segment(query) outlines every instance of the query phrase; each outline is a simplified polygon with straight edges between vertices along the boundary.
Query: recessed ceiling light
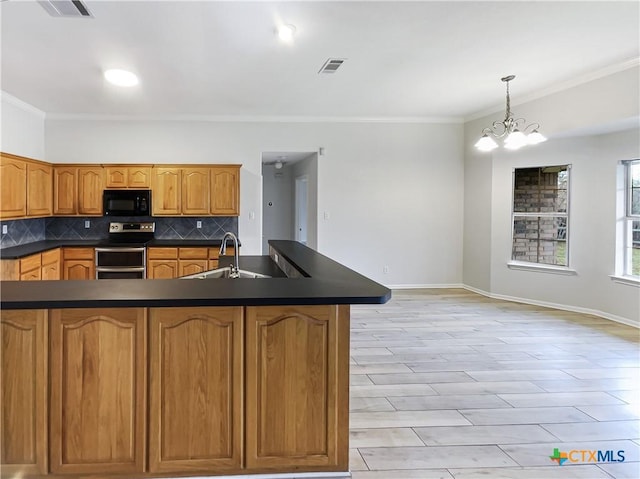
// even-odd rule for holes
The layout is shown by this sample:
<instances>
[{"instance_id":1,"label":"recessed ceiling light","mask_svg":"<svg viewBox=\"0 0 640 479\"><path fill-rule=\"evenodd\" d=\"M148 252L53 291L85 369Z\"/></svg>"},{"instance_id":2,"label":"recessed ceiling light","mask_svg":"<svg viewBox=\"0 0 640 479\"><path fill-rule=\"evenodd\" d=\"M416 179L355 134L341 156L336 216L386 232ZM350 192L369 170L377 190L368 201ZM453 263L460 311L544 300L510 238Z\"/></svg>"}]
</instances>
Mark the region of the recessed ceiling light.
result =
<instances>
[{"instance_id":1,"label":"recessed ceiling light","mask_svg":"<svg viewBox=\"0 0 640 479\"><path fill-rule=\"evenodd\" d=\"M295 34L296 30L295 26L290 24L285 24L287 25L282 25L278 27L278 35L281 40L287 42L292 41L293 38Z\"/></svg>"},{"instance_id":2,"label":"recessed ceiling light","mask_svg":"<svg viewBox=\"0 0 640 479\"><path fill-rule=\"evenodd\" d=\"M117 69L111 69L104 72L105 79L109 82L115 85L125 87L129 87L137 85L139 82L138 77L133 73L125 70Z\"/></svg>"}]
</instances>

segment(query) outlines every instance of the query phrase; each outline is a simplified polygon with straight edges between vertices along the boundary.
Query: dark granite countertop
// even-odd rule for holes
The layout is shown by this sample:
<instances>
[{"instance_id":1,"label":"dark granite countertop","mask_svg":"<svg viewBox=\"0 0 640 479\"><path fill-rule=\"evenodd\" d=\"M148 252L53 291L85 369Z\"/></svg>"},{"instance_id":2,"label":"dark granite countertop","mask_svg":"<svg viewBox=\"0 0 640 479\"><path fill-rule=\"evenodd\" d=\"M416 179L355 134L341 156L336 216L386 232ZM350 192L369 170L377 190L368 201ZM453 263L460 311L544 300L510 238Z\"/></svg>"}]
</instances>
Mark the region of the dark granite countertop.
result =
<instances>
[{"instance_id":1,"label":"dark granite countertop","mask_svg":"<svg viewBox=\"0 0 640 479\"><path fill-rule=\"evenodd\" d=\"M90 247L105 246L109 244L106 239L79 239L77 240L67 239L61 240L46 240L0 249L0 258L5 259L19 259L30 255L44 252L53 249L61 247ZM145 245L149 247L220 247L222 240L218 239L191 240L175 239L153 239ZM233 246L233 242L227 239L227 247Z\"/></svg>"},{"instance_id":2,"label":"dark granite countertop","mask_svg":"<svg viewBox=\"0 0 640 479\"><path fill-rule=\"evenodd\" d=\"M178 279L158 280L116 279L83 281L4 281L0 290L1 308L6 309L22 309L132 307L279 305L346 304L384 304L391 298L391 291L385 287L295 241L271 240L270 244L276 252L309 277L301 278L231 279L185 280ZM271 260L268 256L258 257L242 257L241 267L263 273Z\"/></svg>"}]
</instances>

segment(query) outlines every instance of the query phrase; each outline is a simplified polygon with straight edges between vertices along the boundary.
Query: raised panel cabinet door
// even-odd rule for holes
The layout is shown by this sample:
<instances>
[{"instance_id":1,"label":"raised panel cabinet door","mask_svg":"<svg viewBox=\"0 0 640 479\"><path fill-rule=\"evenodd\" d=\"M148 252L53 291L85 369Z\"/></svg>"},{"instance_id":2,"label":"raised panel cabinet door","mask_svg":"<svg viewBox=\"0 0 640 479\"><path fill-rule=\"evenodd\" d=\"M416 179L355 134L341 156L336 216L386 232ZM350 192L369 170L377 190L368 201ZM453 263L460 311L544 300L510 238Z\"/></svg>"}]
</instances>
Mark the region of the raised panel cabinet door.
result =
<instances>
[{"instance_id":1,"label":"raised panel cabinet door","mask_svg":"<svg viewBox=\"0 0 640 479\"><path fill-rule=\"evenodd\" d=\"M51 216L53 211L52 204L53 197L52 193L53 187L53 170L51 166L42 164L32 163L27 163L27 216Z\"/></svg>"},{"instance_id":2,"label":"raised panel cabinet door","mask_svg":"<svg viewBox=\"0 0 640 479\"><path fill-rule=\"evenodd\" d=\"M78 213L82 215L102 215L103 207L104 173L102 167L82 167L78 169Z\"/></svg>"},{"instance_id":3,"label":"raised panel cabinet door","mask_svg":"<svg viewBox=\"0 0 640 479\"><path fill-rule=\"evenodd\" d=\"M209 215L209 194L210 187L209 182L209 168L186 168L182 170L182 214L187 215Z\"/></svg>"},{"instance_id":4,"label":"raised panel cabinet door","mask_svg":"<svg viewBox=\"0 0 640 479\"><path fill-rule=\"evenodd\" d=\"M141 189L150 188L151 184L151 167L134 166L130 166L128 173L128 187L133 188L137 188Z\"/></svg>"},{"instance_id":5,"label":"raised panel cabinet door","mask_svg":"<svg viewBox=\"0 0 640 479\"><path fill-rule=\"evenodd\" d=\"M177 168L159 167L153 169L152 180L152 211L154 216L171 215L181 215L181 171Z\"/></svg>"},{"instance_id":6,"label":"raised panel cabinet door","mask_svg":"<svg viewBox=\"0 0 640 479\"><path fill-rule=\"evenodd\" d=\"M196 307L190 308L151 308L149 313L150 329L150 358L149 471L154 472L176 472L201 470L218 471L240 470L242 463L243 350L243 307Z\"/></svg>"},{"instance_id":7,"label":"raised panel cabinet door","mask_svg":"<svg viewBox=\"0 0 640 479\"><path fill-rule=\"evenodd\" d=\"M78 213L77 204L77 167L62 167L54 166L53 172L54 178L53 215L74 215Z\"/></svg>"},{"instance_id":8,"label":"raised panel cabinet door","mask_svg":"<svg viewBox=\"0 0 640 479\"><path fill-rule=\"evenodd\" d=\"M282 306L246 307L246 339L246 466L251 469L276 468L280 471L348 471L348 385L349 363L349 306L322 305L318 306Z\"/></svg>"},{"instance_id":9,"label":"raised panel cabinet door","mask_svg":"<svg viewBox=\"0 0 640 479\"><path fill-rule=\"evenodd\" d=\"M1 310L0 315L0 336L2 340L0 351L0 447L1 451L0 468L3 477L21 477L47 473L47 406L48 388L47 359L48 355L47 312L43 310Z\"/></svg>"},{"instance_id":10,"label":"raised panel cabinet door","mask_svg":"<svg viewBox=\"0 0 640 479\"><path fill-rule=\"evenodd\" d=\"M147 275L147 279L172 279L178 277L178 260L148 260Z\"/></svg>"},{"instance_id":11,"label":"raised panel cabinet door","mask_svg":"<svg viewBox=\"0 0 640 479\"><path fill-rule=\"evenodd\" d=\"M240 213L239 207L240 191L240 166L232 167L212 167L210 170L210 179L211 183L210 192L211 197L210 212L212 215L225 216L238 216Z\"/></svg>"},{"instance_id":12,"label":"raised panel cabinet door","mask_svg":"<svg viewBox=\"0 0 640 479\"><path fill-rule=\"evenodd\" d=\"M42 257L41 280L61 280L61 248L57 248L52 250L42 253Z\"/></svg>"},{"instance_id":13,"label":"raised panel cabinet door","mask_svg":"<svg viewBox=\"0 0 640 479\"><path fill-rule=\"evenodd\" d=\"M10 158L3 155L0 158L0 218L17 218L26 216L26 163L22 160Z\"/></svg>"},{"instance_id":14,"label":"raised panel cabinet door","mask_svg":"<svg viewBox=\"0 0 640 479\"><path fill-rule=\"evenodd\" d=\"M51 379L50 436L50 465L52 473L86 474L131 473L143 471L144 464L146 397L146 310L142 308L99 309L55 309L50 311L51 323L50 375Z\"/></svg>"},{"instance_id":15,"label":"raised panel cabinet door","mask_svg":"<svg viewBox=\"0 0 640 479\"><path fill-rule=\"evenodd\" d=\"M208 259L192 259L182 260L182 258L179 262L179 276L183 276L187 275L194 274L206 271L208 267Z\"/></svg>"},{"instance_id":16,"label":"raised panel cabinet door","mask_svg":"<svg viewBox=\"0 0 640 479\"><path fill-rule=\"evenodd\" d=\"M91 280L95 279L95 265L93 260L77 260L73 259L71 260L65 259L63 263L63 278L66 280Z\"/></svg>"},{"instance_id":17,"label":"raised panel cabinet door","mask_svg":"<svg viewBox=\"0 0 640 479\"><path fill-rule=\"evenodd\" d=\"M126 188L128 185L128 177L129 169L124 166L106 166L105 169L105 186L108 188Z\"/></svg>"}]
</instances>

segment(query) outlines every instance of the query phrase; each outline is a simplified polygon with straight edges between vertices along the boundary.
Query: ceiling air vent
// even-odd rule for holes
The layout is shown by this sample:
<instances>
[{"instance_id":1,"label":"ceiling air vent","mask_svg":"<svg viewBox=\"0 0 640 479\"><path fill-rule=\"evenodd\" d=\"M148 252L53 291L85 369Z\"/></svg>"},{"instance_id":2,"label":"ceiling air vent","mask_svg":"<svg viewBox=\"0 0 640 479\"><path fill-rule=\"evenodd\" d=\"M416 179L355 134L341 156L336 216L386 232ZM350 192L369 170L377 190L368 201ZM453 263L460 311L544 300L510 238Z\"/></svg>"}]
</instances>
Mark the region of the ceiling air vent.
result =
<instances>
[{"instance_id":1,"label":"ceiling air vent","mask_svg":"<svg viewBox=\"0 0 640 479\"><path fill-rule=\"evenodd\" d=\"M39 0L38 2L51 16L58 17L94 17L80 0Z\"/></svg>"},{"instance_id":2,"label":"ceiling air vent","mask_svg":"<svg viewBox=\"0 0 640 479\"><path fill-rule=\"evenodd\" d=\"M338 68L343 64L346 59L342 59L330 58L324 64L321 68L318 73L322 74L326 74L335 73Z\"/></svg>"}]
</instances>

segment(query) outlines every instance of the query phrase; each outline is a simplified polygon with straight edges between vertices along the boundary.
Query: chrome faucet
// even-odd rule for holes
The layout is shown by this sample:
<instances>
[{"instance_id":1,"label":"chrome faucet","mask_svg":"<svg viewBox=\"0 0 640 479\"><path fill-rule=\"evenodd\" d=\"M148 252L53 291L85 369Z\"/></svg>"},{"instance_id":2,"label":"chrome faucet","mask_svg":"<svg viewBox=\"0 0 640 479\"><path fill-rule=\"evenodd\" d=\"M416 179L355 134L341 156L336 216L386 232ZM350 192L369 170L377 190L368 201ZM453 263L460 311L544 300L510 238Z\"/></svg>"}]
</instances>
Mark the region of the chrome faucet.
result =
<instances>
[{"instance_id":1,"label":"chrome faucet","mask_svg":"<svg viewBox=\"0 0 640 479\"><path fill-rule=\"evenodd\" d=\"M232 239L234 244L234 263L231 267L231 277L237 277L239 273L239 255L238 240L235 234L231 232L225 232L219 252L219 255L226 255L226 241L229 236Z\"/></svg>"}]
</instances>

